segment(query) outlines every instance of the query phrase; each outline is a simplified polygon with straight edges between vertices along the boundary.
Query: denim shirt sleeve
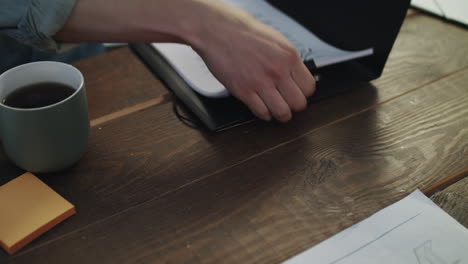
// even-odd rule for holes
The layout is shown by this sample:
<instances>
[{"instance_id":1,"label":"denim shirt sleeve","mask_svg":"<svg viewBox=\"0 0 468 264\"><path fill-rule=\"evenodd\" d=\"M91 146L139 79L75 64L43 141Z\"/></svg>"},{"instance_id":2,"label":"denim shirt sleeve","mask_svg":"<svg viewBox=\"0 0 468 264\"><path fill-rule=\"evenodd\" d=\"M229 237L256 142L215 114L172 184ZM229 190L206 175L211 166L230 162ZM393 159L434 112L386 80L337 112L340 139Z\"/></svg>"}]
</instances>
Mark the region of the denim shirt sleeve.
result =
<instances>
[{"instance_id":1,"label":"denim shirt sleeve","mask_svg":"<svg viewBox=\"0 0 468 264\"><path fill-rule=\"evenodd\" d=\"M0 34L6 34L22 43L44 50L51 51L58 51L62 49L62 44L56 41L52 38L64 25L71 13L75 4L75 0L0 0Z\"/></svg>"}]
</instances>

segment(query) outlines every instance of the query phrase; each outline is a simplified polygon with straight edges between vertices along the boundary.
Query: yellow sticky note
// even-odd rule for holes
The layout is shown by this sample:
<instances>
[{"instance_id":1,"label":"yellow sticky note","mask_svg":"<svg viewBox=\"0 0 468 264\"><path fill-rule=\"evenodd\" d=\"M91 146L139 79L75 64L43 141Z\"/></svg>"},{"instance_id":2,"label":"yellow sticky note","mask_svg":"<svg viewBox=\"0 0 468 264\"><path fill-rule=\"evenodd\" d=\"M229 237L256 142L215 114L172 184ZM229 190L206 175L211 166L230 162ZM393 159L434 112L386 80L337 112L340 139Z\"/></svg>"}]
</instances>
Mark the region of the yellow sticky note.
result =
<instances>
[{"instance_id":1,"label":"yellow sticky note","mask_svg":"<svg viewBox=\"0 0 468 264\"><path fill-rule=\"evenodd\" d=\"M72 215L76 213L74 206L41 181L31 173L26 173L0 187L0 245L10 254L12 254L45 232Z\"/></svg>"}]
</instances>

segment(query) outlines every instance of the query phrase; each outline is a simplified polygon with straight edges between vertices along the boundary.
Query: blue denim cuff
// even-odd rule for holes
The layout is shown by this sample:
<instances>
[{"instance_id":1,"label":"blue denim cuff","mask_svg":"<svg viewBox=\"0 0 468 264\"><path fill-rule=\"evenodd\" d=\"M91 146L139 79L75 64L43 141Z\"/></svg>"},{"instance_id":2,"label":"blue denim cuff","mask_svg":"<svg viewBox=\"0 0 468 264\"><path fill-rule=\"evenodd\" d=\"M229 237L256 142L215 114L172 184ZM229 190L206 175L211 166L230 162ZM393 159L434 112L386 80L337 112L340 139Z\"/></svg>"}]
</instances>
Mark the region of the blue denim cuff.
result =
<instances>
[{"instance_id":1,"label":"blue denim cuff","mask_svg":"<svg viewBox=\"0 0 468 264\"><path fill-rule=\"evenodd\" d=\"M12 37L25 44L30 45L42 50L53 51L60 51L62 44L56 41L52 38L63 26L72 12L75 4L75 0L31 0L25 13L20 19L16 28L3 29L2 32L7 34Z\"/></svg>"}]
</instances>

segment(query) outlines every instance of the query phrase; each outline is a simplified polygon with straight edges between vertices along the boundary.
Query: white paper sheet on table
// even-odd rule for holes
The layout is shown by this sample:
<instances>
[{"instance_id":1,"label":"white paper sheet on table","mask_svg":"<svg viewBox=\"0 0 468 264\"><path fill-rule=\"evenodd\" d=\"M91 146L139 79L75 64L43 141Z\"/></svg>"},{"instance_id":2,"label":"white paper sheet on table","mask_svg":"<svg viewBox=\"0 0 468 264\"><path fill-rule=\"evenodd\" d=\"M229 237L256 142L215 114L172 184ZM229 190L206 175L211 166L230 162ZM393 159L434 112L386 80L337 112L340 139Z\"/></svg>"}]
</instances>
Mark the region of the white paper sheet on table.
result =
<instances>
[{"instance_id":1,"label":"white paper sheet on table","mask_svg":"<svg viewBox=\"0 0 468 264\"><path fill-rule=\"evenodd\" d=\"M464 0L412 0L411 2L412 6L422 9L445 18L451 20L464 24L468 26L468 1Z\"/></svg>"},{"instance_id":2,"label":"white paper sheet on table","mask_svg":"<svg viewBox=\"0 0 468 264\"><path fill-rule=\"evenodd\" d=\"M380 211L363 221L341 232L310 249L284 262L283 264L313 264L317 263L324 264L390 264L405 263L412 264L459 264L468 263L468 230L452 218L418 190L404 199Z\"/></svg>"},{"instance_id":3,"label":"white paper sheet on table","mask_svg":"<svg viewBox=\"0 0 468 264\"><path fill-rule=\"evenodd\" d=\"M362 57L373 54L373 48L357 51L345 51L332 46L324 42L300 24L264 0L223 0L231 5L242 9L250 13L260 21L271 26L280 32L293 43L304 61L308 61L313 60L317 68ZM208 97L224 97L230 95L225 87L213 76L200 56L190 47L185 45L170 43L153 43L152 45L156 48L191 87L201 94Z\"/></svg>"}]
</instances>

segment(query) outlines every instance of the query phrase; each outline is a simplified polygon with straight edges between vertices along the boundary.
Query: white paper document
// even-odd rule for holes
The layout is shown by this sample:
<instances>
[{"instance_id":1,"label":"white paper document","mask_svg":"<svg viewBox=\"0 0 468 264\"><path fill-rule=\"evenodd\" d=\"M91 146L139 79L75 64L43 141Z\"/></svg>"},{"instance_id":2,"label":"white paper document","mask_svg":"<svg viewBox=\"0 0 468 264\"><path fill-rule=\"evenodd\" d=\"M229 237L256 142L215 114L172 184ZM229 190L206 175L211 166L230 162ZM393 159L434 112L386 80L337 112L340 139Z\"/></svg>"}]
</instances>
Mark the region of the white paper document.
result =
<instances>
[{"instance_id":1,"label":"white paper document","mask_svg":"<svg viewBox=\"0 0 468 264\"><path fill-rule=\"evenodd\" d=\"M300 24L264 0L223 0L229 4L247 11L260 21L276 29L292 42L300 54L303 61L308 61L313 60L317 68L374 54L371 46L367 49L358 51L350 51L342 50L328 44L320 39ZM186 45L167 43L154 43L153 45L166 59L171 65L191 87L201 94L208 97L224 97L230 95L223 85L213 76L200 56L190 47Z\"/></svg>"},{"instance_id":2,"label":"white paper document","mask_svg":"<svg viewBox=\"0 0 468 264\"><path fill-rule=\"evenodd\" d=\"M468 25L468 0L412 0L411 3L413 6L427 11L443 17L447 19L451 20Z\"/></svg>"},{"instance_id":3,"label":"white paper document","mask_svg":"<svg viewBox=\"0 0 468 264\"><path fill-rule=\"evenodd\" d=\"M403 263L408 264L461 264L468 263L468 230L447 214L423 194L419 191L415 191L404 199L378 212L367 219L341 232L310 249L284 262L283 264L397 264Z\"/></svg>"}]
</instances>

